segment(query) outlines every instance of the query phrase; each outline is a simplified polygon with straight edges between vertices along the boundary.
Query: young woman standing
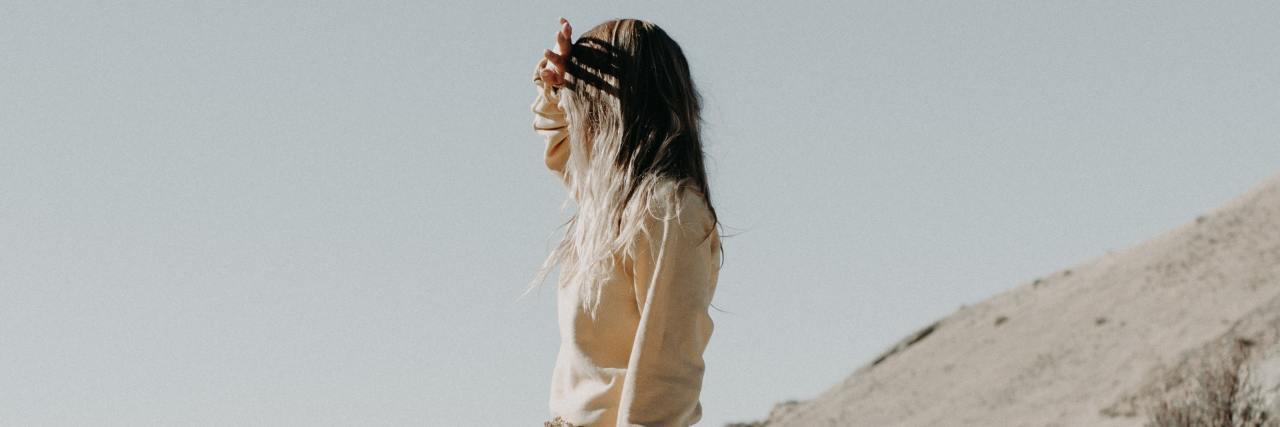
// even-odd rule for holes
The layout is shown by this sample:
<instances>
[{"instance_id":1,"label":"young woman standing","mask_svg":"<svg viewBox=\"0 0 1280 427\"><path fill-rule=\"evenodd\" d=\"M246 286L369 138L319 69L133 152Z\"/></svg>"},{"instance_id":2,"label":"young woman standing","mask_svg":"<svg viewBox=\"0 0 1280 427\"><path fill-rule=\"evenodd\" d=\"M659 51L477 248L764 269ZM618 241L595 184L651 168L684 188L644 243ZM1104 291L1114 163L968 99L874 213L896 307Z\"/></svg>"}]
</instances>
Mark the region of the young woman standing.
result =
<instances>
[{"instance_id":1,"label":"young woman standing","mask_svg":"<svg viewBox=\"0 0 1280 427\"><path fill-rule=\"evenodd\" d=\"M716 289L721 260L719 222L710 198L700 133L700 100L681 49L658 25L635 19L612 19L593 28L571 44L572 27L561 17L555 52L546 50L535 71L534 130L545 139L545 165L563 182L576 206L563 239L548 256L529 290L541 284L551 269L560 267L557 306L561 345L552 374L550 404L552 418L545 426L688 426L700 420L703 410L699 398L705 366L703 354L714 328L708 309Z\"/></svg>"}]
</instances>

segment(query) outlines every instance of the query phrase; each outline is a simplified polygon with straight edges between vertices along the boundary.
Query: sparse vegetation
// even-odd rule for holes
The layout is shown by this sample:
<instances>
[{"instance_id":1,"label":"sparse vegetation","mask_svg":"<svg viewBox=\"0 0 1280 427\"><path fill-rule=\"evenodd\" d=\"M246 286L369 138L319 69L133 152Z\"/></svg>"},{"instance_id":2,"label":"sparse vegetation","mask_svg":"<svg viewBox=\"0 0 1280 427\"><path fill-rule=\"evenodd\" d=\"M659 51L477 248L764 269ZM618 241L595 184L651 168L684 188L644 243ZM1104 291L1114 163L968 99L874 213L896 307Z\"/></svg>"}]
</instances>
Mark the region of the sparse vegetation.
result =
<instances>
[{"instance_id":1,"label":"sparse vegetation","mask_svg":"<svg viewBox=\"0 0 1280 427\"><path fill-rule=\"evenodd\" d=\"M1146 427L1280 427L1280 418L1266 411L1258 389L1249 379L1250 374L1245 364L1252 342L1237 339L1222 355L1212 356L1202 360L1197 374L1193 376L1191 386L1176 396L1168 396L1149 408L1150 419Z\"/></svg>"},{"instance_id":2,"label":"sparse vegetation","mask_svg":"<svg viewBox=\"0 0 1280 427\"><path fill-rule=\"evenodd\" d=\"M911 346L919 342L934 332L941 325L941 321L935 321L935 322L909 336L905 339L896 344L891 348L880 355L870 364L875 367L895 354L905 350Z\"/></svg>"}]
</instances>

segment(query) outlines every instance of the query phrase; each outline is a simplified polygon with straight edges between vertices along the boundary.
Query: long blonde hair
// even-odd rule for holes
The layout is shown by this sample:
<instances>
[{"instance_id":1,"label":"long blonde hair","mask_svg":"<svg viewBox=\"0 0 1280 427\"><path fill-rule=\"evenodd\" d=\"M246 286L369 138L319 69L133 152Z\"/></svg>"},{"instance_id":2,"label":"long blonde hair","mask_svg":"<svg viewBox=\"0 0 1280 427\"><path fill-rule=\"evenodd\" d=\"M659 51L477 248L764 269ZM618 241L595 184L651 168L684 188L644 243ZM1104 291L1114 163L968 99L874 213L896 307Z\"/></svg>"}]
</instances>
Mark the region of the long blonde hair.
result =
<instances>
[{"instance_id":1,"label":"long blonde hair","mask_svg":"<svg viewBox=\"0 0 1280 427\"><path fill-rule=\"evenodd\" d=\"M670 218L679 214L683 191L694 191L706 204L712 218L711 234L719 230L719 221L711 201L700 133L702 100L693 83L686 59L679 45L654 23L633 19L616 19L601 23L583 34L572 46L561 93L569 128L570 155L565 168L567 186L577 208L560 243L547 257L525 294L541 284L552 269L561 266L562 283L578 287L585 310L594 315L601 286L619 262L635 255L637 237L646 232L645 215Z\"/></svg>"}]
</instances>

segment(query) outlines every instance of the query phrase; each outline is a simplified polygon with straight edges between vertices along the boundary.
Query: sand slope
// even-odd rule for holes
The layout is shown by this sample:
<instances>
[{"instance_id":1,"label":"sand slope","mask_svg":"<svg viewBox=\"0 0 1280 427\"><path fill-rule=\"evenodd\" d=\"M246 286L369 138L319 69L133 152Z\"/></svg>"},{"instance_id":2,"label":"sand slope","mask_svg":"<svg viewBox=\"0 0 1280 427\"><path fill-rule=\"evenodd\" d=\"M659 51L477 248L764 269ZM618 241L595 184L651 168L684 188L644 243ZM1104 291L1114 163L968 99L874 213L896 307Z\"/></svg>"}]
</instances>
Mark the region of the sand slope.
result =
<instances>
[{"instance_id":1,"label":"sand slope","mask_svg":"<svg viewBox=\"0 0 1280 427\"><path fill-rule=\"evenodd\" d=\"M1145 404L1167 387L1168 379L1206 349L1243 336L1274 353L1280 324L1280 176L1275 176L1227 205L1140 245L1057 272L962 309L908 337L884 355L811 401L776 406L769 419L748 425L789 426L1140 426L1146 421Z\"/></svg>"}]
</instances>

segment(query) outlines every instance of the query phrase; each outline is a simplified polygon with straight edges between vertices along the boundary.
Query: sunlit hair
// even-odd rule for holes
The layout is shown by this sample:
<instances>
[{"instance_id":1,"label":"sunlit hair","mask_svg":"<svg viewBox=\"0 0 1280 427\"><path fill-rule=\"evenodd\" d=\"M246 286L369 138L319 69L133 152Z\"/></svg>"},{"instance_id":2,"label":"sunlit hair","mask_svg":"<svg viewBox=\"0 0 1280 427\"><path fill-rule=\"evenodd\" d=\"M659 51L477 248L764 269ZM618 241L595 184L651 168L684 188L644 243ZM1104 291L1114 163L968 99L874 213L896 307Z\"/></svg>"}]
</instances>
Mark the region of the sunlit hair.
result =
<instances>
[{"instance_id":1,"label":"sunlit hair","mask_svg":"<svg viewBox=\"0 0 1280 427\"><path fill-rule=\"evenodd\" d=\"M584 33L572 46L561 94L569 129L570 154L565 169L567 185L578 209L568 221L564 237L546 259L526 293L541 284L552 269L561 266L562 284L577 286L585 309L594 316L602 285L622 260L633 258L638 238L647 234L644 215L660 218L678 217L684 192L692 191L702 199L711 213L712 225L704 239L721 228L711 201L700 133L702 100L691 78L688 63L679 45L654 23L632 19L615 19L601 24Z\"/></svg>"}]
</instances>

